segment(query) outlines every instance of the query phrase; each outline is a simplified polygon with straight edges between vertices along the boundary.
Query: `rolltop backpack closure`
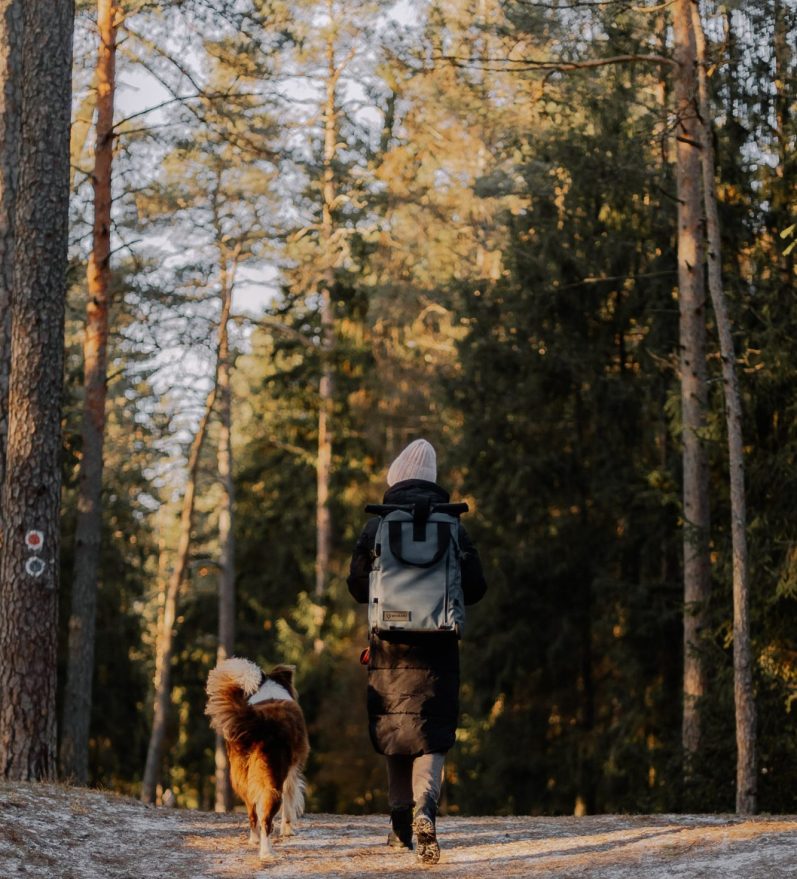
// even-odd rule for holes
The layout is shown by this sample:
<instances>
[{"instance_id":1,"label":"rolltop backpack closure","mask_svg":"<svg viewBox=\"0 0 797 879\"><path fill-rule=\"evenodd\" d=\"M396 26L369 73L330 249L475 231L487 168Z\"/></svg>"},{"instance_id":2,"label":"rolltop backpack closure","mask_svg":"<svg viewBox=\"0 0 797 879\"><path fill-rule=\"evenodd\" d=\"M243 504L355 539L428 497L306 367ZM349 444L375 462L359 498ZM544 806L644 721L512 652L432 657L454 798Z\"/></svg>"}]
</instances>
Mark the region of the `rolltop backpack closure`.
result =
<instances>
[{"instance_id":1,"label":"rolltop backpack closure","mask_svg":"<svg viewBox=\"0 0 797 879\"><path fill-rule=\"evenodd\" d=\"M461 575L459 536L459 516L468 510L467 504L431 504L427 498L412 505L367 505L366 512L379 514L380 520L375 540L373 565L369 580L369 603L368 618L370 632L378 634L393 632L452 632L461 638L464 628L465 614Z\"/></svg>"}]
</instances>

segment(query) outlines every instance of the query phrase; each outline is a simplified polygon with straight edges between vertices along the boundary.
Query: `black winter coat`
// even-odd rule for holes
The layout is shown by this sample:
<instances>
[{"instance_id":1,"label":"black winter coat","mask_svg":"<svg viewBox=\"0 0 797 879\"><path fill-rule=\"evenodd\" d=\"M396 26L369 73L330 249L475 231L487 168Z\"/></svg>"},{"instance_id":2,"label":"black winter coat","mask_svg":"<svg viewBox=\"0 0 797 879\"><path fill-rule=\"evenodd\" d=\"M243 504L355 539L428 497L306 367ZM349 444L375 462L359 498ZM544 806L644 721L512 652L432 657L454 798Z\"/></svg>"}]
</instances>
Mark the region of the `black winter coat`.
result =
<instances>
[{"instance_id":1,"label":"black winter coat","mask_svg":"<svg viewBox=\"0 0 797 879\"><path fill-rule=\"evenodd\" d=\"M445 633L395 633L371 637L367 699L370 737L377 752L391 756L398 755L415 756L426 753L446 753L454 743L459 710L459 651L457 635ZM375 518L367 522L356 544L347 583L352 596L360 603L367 603L375 540L379 519ZM461 523L459 535L463 592L466 604L473 604L484 596L486 585L478 553ZM449 495L439 485L422 480L407 480L395 484L385 494L383 503L410 504L428 496L433 503L448 503Z\"/></svg>"}]
</instances>

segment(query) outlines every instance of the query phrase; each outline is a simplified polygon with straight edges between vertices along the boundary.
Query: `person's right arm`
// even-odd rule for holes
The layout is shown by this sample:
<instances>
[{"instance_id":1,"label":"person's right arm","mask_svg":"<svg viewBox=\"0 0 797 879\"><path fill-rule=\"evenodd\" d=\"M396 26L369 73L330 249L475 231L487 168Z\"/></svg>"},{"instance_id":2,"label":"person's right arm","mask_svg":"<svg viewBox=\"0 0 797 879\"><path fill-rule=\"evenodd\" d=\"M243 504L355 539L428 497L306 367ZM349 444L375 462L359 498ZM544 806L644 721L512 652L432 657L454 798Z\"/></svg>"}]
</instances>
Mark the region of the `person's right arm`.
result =
<instances>
[{"instance_id":1,"label":"person's right arm","mask_svg":"<svg viewBox=\"0 0 797 879\"><path fill-rule=\"evenodd\" d=\"M463 592L466 605L471 605L481 600L486 592L487 587L479 555L475 545L469 536L464 526L460 522L459 531L459 537L461 553L461 567Z\"/></svg>"}]
</instances>

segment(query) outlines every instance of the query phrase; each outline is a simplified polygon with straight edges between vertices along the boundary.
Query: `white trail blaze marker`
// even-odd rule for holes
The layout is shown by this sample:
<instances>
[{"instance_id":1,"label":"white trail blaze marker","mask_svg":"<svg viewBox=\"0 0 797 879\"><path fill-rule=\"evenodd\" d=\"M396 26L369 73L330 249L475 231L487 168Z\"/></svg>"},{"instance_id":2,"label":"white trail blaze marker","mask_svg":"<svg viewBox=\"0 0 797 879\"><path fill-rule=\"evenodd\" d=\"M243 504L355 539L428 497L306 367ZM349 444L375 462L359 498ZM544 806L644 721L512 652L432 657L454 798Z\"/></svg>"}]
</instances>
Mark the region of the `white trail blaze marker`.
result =
<instances>
[{"instance_id":1,"label":"white trail blaze marker","mask_svg":"<svg viewBox=\"0 0 797 879\"><path fill-rule=\"evenodd\" d=\"M34 552L41 552L44 542L44 537L43 532L36 530L29 530L25 536L25 544L28 549Z\"/></svg>"},{"instance_id":2,"label":"white trail blaze marker","mask_svg":"<svg viewBox=\"0 0 797 879\"><path fill-rule=\"evenodd\" d=\"M42 559L36 556L32 556L27 559L25 566L26 572L31 576L37 578L44 572L46 565Z\"/></svg>"}]
</instances>

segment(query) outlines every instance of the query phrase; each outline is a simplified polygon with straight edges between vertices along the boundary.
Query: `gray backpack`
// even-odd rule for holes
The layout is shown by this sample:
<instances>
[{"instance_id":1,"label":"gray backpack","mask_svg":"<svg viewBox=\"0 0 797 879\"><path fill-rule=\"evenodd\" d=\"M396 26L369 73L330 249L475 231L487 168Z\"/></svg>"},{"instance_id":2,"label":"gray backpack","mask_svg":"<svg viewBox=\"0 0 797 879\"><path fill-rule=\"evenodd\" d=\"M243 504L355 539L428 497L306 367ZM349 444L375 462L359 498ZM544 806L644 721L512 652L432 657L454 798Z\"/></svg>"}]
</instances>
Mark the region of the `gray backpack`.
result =
<instances>
[{"instance_id":1,"label":"gray backpack","mask_svg":"<svg viewBox=\"0 0 797 879\"><path fill-rule=\"evenodd\" d=\"M373 569L370 574L368 619L370 632L379 634L398 631L415 632L453 632L461 637L465 622L464 599L461 580L459 534L459 515L468 509L467 504L430 504L428 499L412 505L368 505L366 511L381 516L375 540Z\"/></svg>"}]
</instances>

